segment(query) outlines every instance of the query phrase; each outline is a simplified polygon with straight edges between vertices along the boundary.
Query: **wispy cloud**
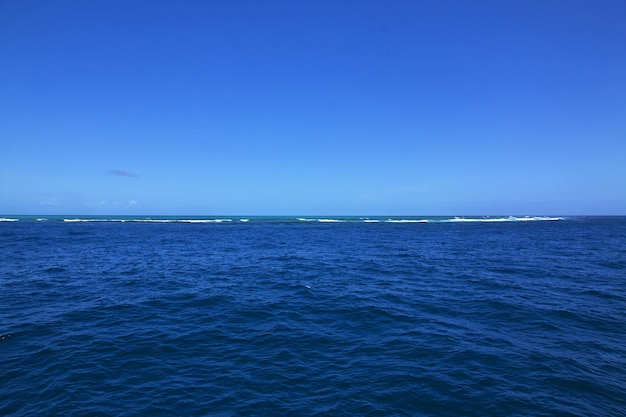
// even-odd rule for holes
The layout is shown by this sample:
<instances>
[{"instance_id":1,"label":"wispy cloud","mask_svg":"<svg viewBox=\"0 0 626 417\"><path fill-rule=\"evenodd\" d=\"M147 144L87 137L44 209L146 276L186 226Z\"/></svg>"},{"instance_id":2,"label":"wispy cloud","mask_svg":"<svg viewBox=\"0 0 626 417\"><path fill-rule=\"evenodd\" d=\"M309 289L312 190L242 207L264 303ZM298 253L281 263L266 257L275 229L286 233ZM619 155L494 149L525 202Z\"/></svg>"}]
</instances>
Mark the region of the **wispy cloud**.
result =
<instances>
[{"instance_id":1,"label":"wispy cloud","mask_svg":"<svg viewBox=\"0 0 626 417\"><path fill-rule=\"evenodd\" d=\"M115 170L111 170L107 172L110 175L132 177L138 178L140 176L139 175L130 171L121 169L117 169Z\"/></svg>"},{"instance_id":2,"label":"wispy cloud","mask_svg":"<svg viewBox=\"0 0 626 417\"><path fill-rule=\"evenodd\" d=\"M105 208L113 208L117 209L122 208L129 208L140 205L137 200L131 200L127 202L116 201L96 200L92 200L90 201L84 201L84 205L88 207Z\"/></svg>"},{"instance_id":3,"label":"wispy cloud","mask_svg":"<svg viewBox=\"0 0 626 417\"><path fill-rule=\"evenodd\" d=\"M58 198L52 198L40 202L40 205L47 206L57 206L60 204Z\"/></svg>"},{"instance_id":4,"label":"wispy cloud","mask_svg":"<svg viewBox=\"0 0 626 417\"><path fill-rule=\"evenodd\" d=\"M101 200L99 201L88 201L84 203L86 206L93 207L102 207L107 205L107 203L105 200Z\"/></svg>"}]
</instances>

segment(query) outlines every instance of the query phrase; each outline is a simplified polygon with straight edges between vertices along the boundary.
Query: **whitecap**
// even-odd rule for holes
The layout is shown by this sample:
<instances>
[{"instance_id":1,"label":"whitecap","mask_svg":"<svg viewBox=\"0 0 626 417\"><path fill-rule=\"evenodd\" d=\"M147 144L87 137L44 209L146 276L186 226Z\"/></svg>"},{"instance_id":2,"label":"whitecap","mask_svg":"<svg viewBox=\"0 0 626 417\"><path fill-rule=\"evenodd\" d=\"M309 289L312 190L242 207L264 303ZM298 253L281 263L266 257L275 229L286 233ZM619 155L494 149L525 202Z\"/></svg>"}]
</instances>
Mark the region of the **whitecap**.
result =
<instances>
[{"instance_id":1,"label":"whitecap","mask_svg":"<svg viewBox=\"0 0 626 417\"><path fill-rule=\"evenodd\" d=\"M559 217L553 217L537 216L533 217L529 216L518 217L514 216L509 216L507 217L496 217L476 218L472 218L456 217L451 219L443 220L443 222L481 222L485 223L492 222L507 222L530 221L550 221L563 220Z\"/></svg>"},{"instance_id":2,"label":"whitecap","mask_svg":"<svg viewBox=\"0 0 626 417\"><path fill-rule=\"evenodd\" d=\"M457 217L443 221L448 222L500 222L511 221L511 219L509 218L470 218Z\"/></svg>"},{"instance_id":3,"label":"whitecap","mask_svg":"<svg viewBox=\"0 0 626 417\"><path fill-rule=\"evenodd\" d=\"M428 223L429 221L425 219L388 219L384 222L391 223Z\"/></svg>"},{"instance_id":4,"label":"whitecap","mask_svg":"<svg viewBox=\"0 0 626 417\"><path fill-rule=\"evenodd\" d=\"M183 223L214 223L229 222L233 221L230 219L181 219L176 222Z\"/></svg>"},{"instance_id":5,"label":"whitecap","mask_svg":"<svg viewBox=\"0 0 626 417\"><path fill-rule=\"evenodd\" d=\"M0 218L0 222L10 222L19 221L19 219L9 218Z\"/></svg>"},{"instance_id":6,"label":"whitecap","mask_svg":"<svg viewBox=\"0 0 626 417\"><path fill-rule=\"evenodd\" d=\"M133 219L132 222L137 222L156 223L171 223L176 221L177 220L159 219Z\"/></svg>"},{"instance_id":7,"label":"whitecap","mask_svg":"<svg viewBox=\"0 0 626 417\"><path fill-rule=\"evenodd\" d=\"M519 218L514 218L518 221L556 221L563 220L563 218L559 217L536 216L534 217L526 216Z\"/></svg>"}]
</instances>

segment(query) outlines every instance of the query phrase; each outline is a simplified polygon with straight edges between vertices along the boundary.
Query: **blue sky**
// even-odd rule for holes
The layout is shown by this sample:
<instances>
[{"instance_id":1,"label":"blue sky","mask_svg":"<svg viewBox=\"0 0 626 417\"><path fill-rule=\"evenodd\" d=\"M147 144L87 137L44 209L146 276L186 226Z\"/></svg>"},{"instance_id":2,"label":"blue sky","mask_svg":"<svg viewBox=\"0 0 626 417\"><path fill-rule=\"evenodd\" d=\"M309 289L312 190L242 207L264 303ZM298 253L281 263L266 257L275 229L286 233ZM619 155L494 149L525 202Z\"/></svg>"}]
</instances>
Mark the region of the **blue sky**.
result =
<instances>
[{"instance_id":1,"label":"blue sky","mask_svg":"<svg viewBox=\"0 0 626 417\"><path fill-rule=\"evenodd\" d=\"M626 1L573 1L397 1L55 0L0 0L0 214L308 214L313 215L626 214Z\"/></svg>"}]
</instances>

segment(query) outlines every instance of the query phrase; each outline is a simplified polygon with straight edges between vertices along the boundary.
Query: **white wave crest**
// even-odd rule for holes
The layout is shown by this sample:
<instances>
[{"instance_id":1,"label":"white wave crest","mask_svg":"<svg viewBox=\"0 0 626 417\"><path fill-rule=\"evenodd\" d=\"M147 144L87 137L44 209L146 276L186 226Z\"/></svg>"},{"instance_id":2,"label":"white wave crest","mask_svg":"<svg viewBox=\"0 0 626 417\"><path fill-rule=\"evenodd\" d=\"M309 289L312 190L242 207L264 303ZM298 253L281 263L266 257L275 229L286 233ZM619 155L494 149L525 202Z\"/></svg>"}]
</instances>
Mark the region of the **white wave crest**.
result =
<instances>
[{"instance_id":1,"label":"white wave crest","mask_svg":"<svg viewBox=\"0 0 626 417\"><path fill-rule=\"evenodd\" d=\"M471 218L457 217L441 221L446 222L508 222L531 221L554 221L563 220L563 218L559 217L534 216L534 217L529 216L519 217L511 216L506 217Z\"/></svg>"},{"instance_id":2,"label":"white wave crest","mask_svg":"<svg viewBox=\"0 0 626 417\"><path fill-rule=\"evenodd\" d=\"M384 222L391 223L428 223L429 221L430 220L422 219L388 219Z\"/></svg>"},{"instance_id":3,"label":"white wave crest","mask_svg":"<svg viewBox=\"0 0 626 417\"><path fill-rule=\"evenodd\" d=\"M132 219L128 221L134 222L147 223L171 223L176 221L177 220L161 219Z\"/></svg>"},{"instance_id":4,"label":"white wave crest","mask_svg":"<svg viewBox=\"0 0 626 417\"><path fill-rule=\"evenodd\" d=\"M443 222L499 222L512 221L508 218L470 218L456 217L451 219L443 220Z\"/></svg>"},{"instance_id":5,"label":"white wave crest","mask_svg":"<svg viewBox=\"0 0 626 417\"><path fill-rule=\"evenodd\" d=\"M19 219L9 218L0 218L0 222L12 222L19 221Z\"/></svg>"},{"instance_id":6,"label":"white wave crest","mask_svg":"<svg viewBox=\"0 0 626 417\"><path fill-rule=\"evenodd\" d=\"M230 222L233 220L231 219L179 219L181 220L176 220L173 222L186 223L215 223Z\"/></svg>"},{"instance_id":7,"label":"white wave crest","mask_svg":"<svg viewBox=\"0 0 626 417\"><path fill-rule=\"evenodd\" d=\"M75 222L123 222L132 221L134 220L121 219L109 218L111 219L105 218L65 218L64 217L63 222L77 223ZM45 219L36 219L39 221L47 221L48 219L43 218Z\"/></svg>"},{"instance_id":8,"label":"white wave crest","mask_svg":"<svg viewBox=\"0 0 626 417\"><path fill-rule=\"evenodd\" d=\"M561 217L557 217L537 216L533 217L527 216L523 217L515 217L514 220L517 221L554 221L565 220Z\"/></svg>"}]
</instances>

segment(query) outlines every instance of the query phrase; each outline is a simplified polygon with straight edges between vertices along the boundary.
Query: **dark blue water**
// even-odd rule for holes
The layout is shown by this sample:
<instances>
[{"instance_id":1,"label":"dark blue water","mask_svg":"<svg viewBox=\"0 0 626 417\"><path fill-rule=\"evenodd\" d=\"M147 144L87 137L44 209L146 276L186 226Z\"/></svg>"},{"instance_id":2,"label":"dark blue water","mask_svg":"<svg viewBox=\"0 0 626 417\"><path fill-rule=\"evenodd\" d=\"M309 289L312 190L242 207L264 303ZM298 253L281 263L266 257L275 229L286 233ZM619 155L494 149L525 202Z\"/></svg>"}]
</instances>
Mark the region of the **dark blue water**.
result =
<instances>
[{"instance_id":1,"label":"dark blue water","mask_svg":"<svg viewBox=\"0 0 626 417\"><path fill-rule=\"evenodd\" d=\"M226 415L514 416L626 416L626 218L503 219L431 219L430 223L389 222L384 219L321 219L346 222L268 218L224 219L220 222L149 222L36 220L0 221L0 416L65 415Z\"/></svg>"}]
</instances>

